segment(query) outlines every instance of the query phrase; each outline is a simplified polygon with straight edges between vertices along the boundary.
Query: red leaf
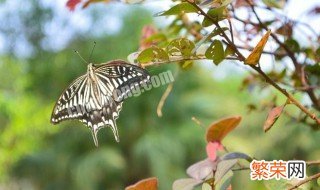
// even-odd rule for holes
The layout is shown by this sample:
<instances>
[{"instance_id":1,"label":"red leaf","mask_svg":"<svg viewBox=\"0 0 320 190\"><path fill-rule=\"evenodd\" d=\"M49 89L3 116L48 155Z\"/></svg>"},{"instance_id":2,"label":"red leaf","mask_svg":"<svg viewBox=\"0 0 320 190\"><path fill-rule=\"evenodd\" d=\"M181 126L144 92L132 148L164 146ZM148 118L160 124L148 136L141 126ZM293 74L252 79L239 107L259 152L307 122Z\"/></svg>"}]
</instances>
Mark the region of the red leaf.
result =
<instances>
[{"instance_id":1,"label":"red leaf","mask_svg":"<svg viewBox=\"0 0 320 190\"><path fill-rule=\"evenodd\" d=\"M285 106L286 105L281 105L283 106L274 107L269 113L264 125L264 128L263 128L266 133L270 128L271 130L271 128L277 120L281 114Z\"/></svg>"},{"instance_id":2,"label":"red leaf","mask_svg":"<svg viewBox=\"0 0 320 190\"><path fill-rule=\"evenodd\" d=\"M236 127L237 127L241 120L241 117L239 116L232 116L234 117L225 118L213 123L207 130L206 134L206 138L207 142L212 142L217 141L221 142L224 137L231 131Z\"/></svg>"},{"instance_id":3,"label":"red leaf","mask_svg":"<svg viewBox=\"0 0 320 190\"><path fill-rule=\"evenodd\" d=\"M70 11L74 11L77 4L78 4L82 1L80 0L68 0L66 4L66 5Z\"/></svg>"},{"instance_id":4,"label":"red leaf","mask_svg":"<svg viewBox=\"0 0 320 190\"><path fill-rule=\"evenodd\" d=\"M222 145L219 141L215 141L213 142L209 142L206 147L207 154L209 159L213 161L215 161L217 157L217 151L222 150L224 149Z\"/></svg>"},{"instance_id":5,"label":"red leaf","mask_svg":"<svg viewBox=\"0 0 320 190\"><path fill-rule=\"evenodd\" d=\"M125 190L158 190L158 179L154 177L152 177L150 178L144 179L139 181L133 185L126 187Z\"/></svg>"}]
</instances>

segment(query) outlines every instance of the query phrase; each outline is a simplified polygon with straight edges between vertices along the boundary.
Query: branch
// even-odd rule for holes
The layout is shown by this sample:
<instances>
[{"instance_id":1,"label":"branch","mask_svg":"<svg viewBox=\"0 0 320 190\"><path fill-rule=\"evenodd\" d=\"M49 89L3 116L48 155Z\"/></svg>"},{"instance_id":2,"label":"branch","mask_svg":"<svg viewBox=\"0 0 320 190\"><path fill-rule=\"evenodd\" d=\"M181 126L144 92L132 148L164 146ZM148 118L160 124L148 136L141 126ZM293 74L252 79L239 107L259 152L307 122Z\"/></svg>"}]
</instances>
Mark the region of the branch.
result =
<instances>
[{"instance_id":1,"label":"branch","mask_svg":"<svg viewBox=\"0 0 320 190\"><path fill-rule=\"evenodd\" d=\"M284 89L282 88L262 71L260 67L253 65L249 65L249 66L261 75L266 81L268 83L271 85L287 97L290 101L290 103L292 103L302 110L305 113L312 119L320 126L320 119L317 118L315 114L310 111L305 107L298 101L289 93ZM202 10L193 0L185 0L197 9L200 13L202 15L211 21L217 28L221 30L221 34L224 39L228 42L229 46L233 49L235 53L238 57L240 61L244 62L246 58L244 57L235 45L221 28L221 27L217 21L209 15ZM292 60L296 63L297 63L296 59L293 54ZM271 35L275 36L276 39L281 43L277 37L273 34L271 32ZM286 46L285 47L290 51ZM290 56L289 54L290 58L292 55Z\"/></svg>"},{"instance_id":2,"label":"branch","mask_svg":"<svg viewBox=\"0 0 320 190\"><path fill-rule=\"evenodd\" d=\"M306 164L308 166L316 165L320 165L320 160L315 160L313 161L307 161Z\"/></svg>"},{"instance_id":3,"label":"branch","mask_svg":"<svg viewBox=\"0 0 320 190\"><path fill-rule=\"evenodd\" d=\"M297 60L293 52L283 43L282 43L276 35L276 34L271 33L272 38L288 53L288 55L291 59L296 69L296 72L301 81L303 86L305 87L309 86L309 83L305 77L304 73L304 69L302 66ZM314 92L314 90L309 88L305 91L309 96L314 106L317 110L320 110L320 102L317 98ZM268 31L268 27L263 23L255 10L255 8L253 4L248 0L246 0L249 5L250 5L251 9L259 23L261 27L267 31Z\"/></svg>"},{"instance_id":4,"label":"branch","mask_svg":"<svg viewBox=\"0 0 320 190\"><path fill-rule=\"evenodd\" d=\"M291 187L286 190L293 190L306 183L313 180L318 178L320 177L320 173L318 173L314 175L309 177L308 177L305 179L297 183Z\"/></svg>"},{"instance_id":5,"label":"branch","mask_svg":"<svg viewBox=\"0 0 320 190\"><path fill-rule=\"evenodd\" d=\"M168 60L163 61L155 62L142 63L141 65L143 68L151 66L163 64L167 64L176 62L189 61L206 60L208 59L203 55L199 55L192 57L184 58L180 56L174 57L170 57L170 59ZM224 59L231 60L238 60L238 58L232 57L227 57Z\"/></svg>"},{"instance_id":6,"label":"branch","mask_svg":"<svg viewBox=\"0 0 320 190\"><path fill-rule=\"evenodd\" d=\"M162 109L165 102L171 91L173 87L173 83L170 83L162 96L158 104L157 109L157 113L158 117L162 117Z\"/></svg>"}]
</instances>

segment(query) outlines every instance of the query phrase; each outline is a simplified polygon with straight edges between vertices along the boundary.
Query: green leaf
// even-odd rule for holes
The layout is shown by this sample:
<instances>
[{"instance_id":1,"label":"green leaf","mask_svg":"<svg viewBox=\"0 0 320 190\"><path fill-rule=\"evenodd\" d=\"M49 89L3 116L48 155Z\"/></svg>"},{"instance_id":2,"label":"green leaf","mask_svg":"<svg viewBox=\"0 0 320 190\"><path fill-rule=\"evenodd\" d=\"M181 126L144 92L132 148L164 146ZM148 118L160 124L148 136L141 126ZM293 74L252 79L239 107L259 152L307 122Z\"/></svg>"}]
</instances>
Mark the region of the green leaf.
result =
<instances>
[{"instance_id":1,"label":"green leaf","mask_svg":"<svg viewBox=\"0 0 320 190\"><path fill-rule=\"evenodd\" d=\"M182 69L186 70L192 67L193 65L193 61L188 60L186 61L180 62L179 64Z\"/></svg>"},{"instance_id":2,"label":"green leaf","mask_svg":"<svg viewBox=\"0 0 320 190\"><path fill-rule=\"evenodd\" d=\"M279 180L273 179L271 180L265 180L264 183L268 190L275 190L273 189L282 190L286 190L290 188L300 181L295 179L291 180L287 180L281 179ZM305 183L294 190L310 190L310 183Z\"/></svg>"},{"instance_id":3,"label":"green leaf","mask_svg":"<svg viewBox=\"0 0 320 190\"><path fill-rule=\"evenodd\" d=\"M161 61L165 61L169 60L169 57L167 53L162 49L158 47L154 46L151 47L144 50L138 55L137 60L140 63L157 62Z\"/></svg>"},{"instance_id":4,"label":"green leaf","mask_svg":"<svg viewBox=\"0 0 320 190\"><path fill-rule=\"evenodd\" d=\"M287 39L285 42L284 42L287 47L292 51L295 52L299 52L300 50L300 46L298 42L294 39L292 38Z\"/></svg>"},{"instance_id":5,"label":"green leaf","mask_svg":"<svg viewBox=\"0 0 320 190\"><path fill-rule=\"evenodd\" d=\"M218 64L224 60L225 56L225 55L222 43L218 40L214 40L211 44L210 46L205 53L206 58L211 59L213 60L214 64L218 65Z\"/></svg>"},{"instance_id":6,"label":"green leaf","mask_svg":"<svg viewBox=\"0 0 320 190\"><path fill-rule=\"evenodd\" d=\"M220 5L223 6L227 6L233 2L235 0L224 0L222 4Z\"/></svg>"},{"instance_id":7,"label":"green leaf","mask_svg":"<svg viewBox=\"0 0 320 190\"><path fill-rule=\"evenodd\" d=\"M178 56L189 57L193 55L192 51L195 47L195 44L191 41L185 38L179 38L181 39L176 39L170 42L168 46L167 47L167 51L169 55L174 56Z\"/></svg>"},{"instance_id":8,"label":"green leaf","mask_svg":"<svg viewBox=\"0 0 320 190\"><path fill-rule=\"evenodd\" d=\"M218 163L217 169L215 173L215 184L219 183L223 177L227 174L238 161L237 159L231 159L229 160L225 160Z\"/></svg>"},{"instance_id":9,"label":"green leaf","mask_svg":"<svg viewBox=\"0 0 320 190\"><path fill-rule=\"evenodd\" d=\"M215 186L215 190L226 190L231 184L231 180L233 176L233 171L229 170L223 177Z\"/></svg>"},{"instance_id":10,"label":"green leaf","mask_svg":"<svg viewBox=\"0 0 320 190\"><path fill-rule=\"evenodd\" d=\"M211 188L210 184L206 183L203 183L202 186L201 190L212 190L212 186Z\"/></svg>"},{"instance_id":11,"label":"green leaf","mask_svg":"<svg viewBox=\"0 0 320 190\"><path fill-rule=\"evenodd\" d=\"M226 9L226 6L221 6L221 7L210 9L207 13L213 20L213 22L212 21L212 20L211 20L206 17L204 19L202 23L202 26L207 27L212 25L213 23L214 22L218 22L225 19L226 18L227 18L225 14L224 13Z\"/></svg>"},{"instance_id":12,"label":"green leaf","mask_svg":"<svg viewBox=\"0 0 320 190\"><path fill-rule=\"evenodd\" d=\"M262 0L262 1L266 6L276 8L282 9L284 6L286 2L285 0Z\"/></svg>"},{"instance_id":13,"label":"green leaf","mask_svg":"<svg viewBox=\"0 0 320 190\"><path fill-rule=\"evenodd\" d=\"M163 12L161 12L155 15L158 16L162 16L177 15L187 13L195 13L199 11L193 6L189 3L185 2L186 3L181 3L174 6L168 10Z\"/></svg>"}]
</instances>

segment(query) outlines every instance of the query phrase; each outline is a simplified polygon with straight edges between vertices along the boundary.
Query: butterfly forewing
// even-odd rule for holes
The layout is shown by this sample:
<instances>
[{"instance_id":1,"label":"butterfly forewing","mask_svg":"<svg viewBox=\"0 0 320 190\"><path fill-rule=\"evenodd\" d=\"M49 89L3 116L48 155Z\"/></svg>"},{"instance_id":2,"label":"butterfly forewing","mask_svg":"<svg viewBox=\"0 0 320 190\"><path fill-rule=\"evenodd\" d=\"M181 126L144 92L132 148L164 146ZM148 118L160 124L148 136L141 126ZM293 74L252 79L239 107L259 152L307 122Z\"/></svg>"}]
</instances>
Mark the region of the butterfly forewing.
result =
<instances>
[{"instance_id":1,"label":"butterfly forewing","mask_svg":"<svg viewBox=\"0 0 320 190\"><path fill-rule=\"evenodd\" d=\"M95 144L98 145L97 134L98 130L106 126L110 126L114 134L116 140L119 141L119 137L115 121L118 117L122 107L123 97L127 95L129 92L122 89L129 89L124 87L128 87L130 88L140 86L148 81L150 77L146 71L138 66L132 65L120 60L119 60L99 65L89 65L87 74L81 76L72 82L70 86L62 93L55 106L51 118L51 122L55 124L68 119L78 119L90 128L92 132ZM92 74L88 71L91 70Z\"/></svg>"}]
</instances>

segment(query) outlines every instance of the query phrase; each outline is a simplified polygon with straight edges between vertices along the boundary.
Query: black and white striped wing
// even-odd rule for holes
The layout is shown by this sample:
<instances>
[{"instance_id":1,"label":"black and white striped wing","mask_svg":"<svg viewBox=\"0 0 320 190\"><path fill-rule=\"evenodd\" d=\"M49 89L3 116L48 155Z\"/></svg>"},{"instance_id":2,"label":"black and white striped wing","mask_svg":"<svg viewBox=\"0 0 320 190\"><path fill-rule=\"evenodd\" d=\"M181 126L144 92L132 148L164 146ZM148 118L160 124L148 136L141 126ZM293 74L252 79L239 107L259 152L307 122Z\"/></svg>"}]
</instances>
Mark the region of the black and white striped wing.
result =
<instances>
[{"instance_id":1,"label":"black and white striped wing","mask_svg":"<svg viewBox=\"0 0 320 190\"><path fill-rule=\"evenodd\" d=\"M51 116L51 123L56 124L64 120L73 119L78 119L82 117L83 113L81 112L85 106L85 102L82 101L80 94L83 93L85 88L86 88L86 84L87 80L86 75L82 75L75 80L69 85L61 95L55 105Z\"/></svg>"},{"instance_id":2,"label":"black and white striped wing","mask_svg":"<svg viewBox=\"0 0 320 190\"><path fill-rule=\"evenodd\" d=\"M125 98L130 97L132 90L139 88L145 84L149 83L150 77L147 71L135 65L133 65L121 60L117 60L105 64L100 66L96 69L96 73L99 78L103 81L112 85L113 89L112 88L112 93L113 99L117 102L122 102Z\"/></svg>"},{"instance_id":3,"label":"black and white striped wing","mask_svg":"<svg viewBox=\"0 0 320 190\"><path fill-rule=\"evenodd\" d=\"M112 90L114 87L108 83L103 82L97 76L97 84L95 89L94 84L87 76L88 75L84 75L75 80L71 84L62 94L58 100L56 104L52 113L51 120L52 124L56 124L62 121L72 119L77 119L83 123L91 129L94 141L96 146L98 146L97 134L98 130L106 126L110 126L113 132L115 138L118 143L119 141L119 137L117 127L115 121L118 117L122 107L122 102L114 102L112 95ZM98 92L99 96L97 98L97 94ZM96 90L97 93L93 91Z\"/></svg>"}]
</instances>

